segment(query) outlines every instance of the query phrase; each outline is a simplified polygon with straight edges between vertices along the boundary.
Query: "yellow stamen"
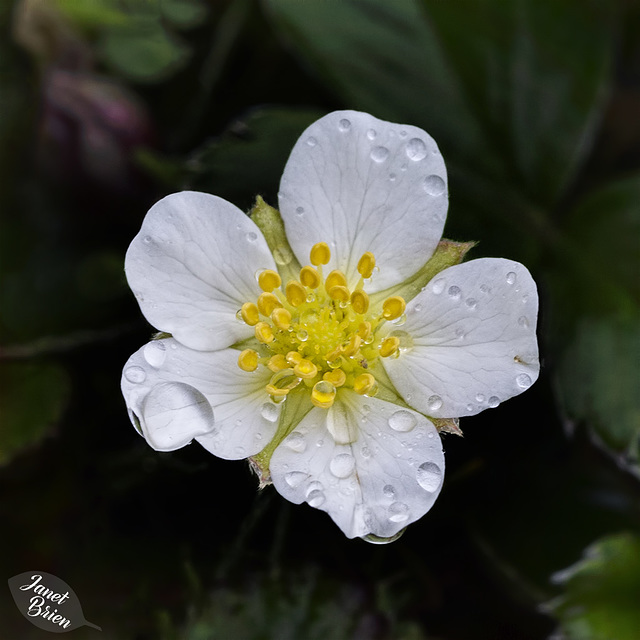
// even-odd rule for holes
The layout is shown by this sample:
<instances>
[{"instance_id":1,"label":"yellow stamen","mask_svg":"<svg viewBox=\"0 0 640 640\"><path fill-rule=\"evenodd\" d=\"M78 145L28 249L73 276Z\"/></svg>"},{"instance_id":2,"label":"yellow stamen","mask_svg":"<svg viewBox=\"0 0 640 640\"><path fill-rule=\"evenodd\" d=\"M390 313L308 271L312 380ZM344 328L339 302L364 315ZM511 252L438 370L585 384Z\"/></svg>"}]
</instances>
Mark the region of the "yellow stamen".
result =
<instances>
[{"instance_id":1,"label":"yellow stamen","mask_svg":"<svg viewBox=\"0 0 640 640\"><path fill-rule=\"evenodd\" d=\"M259 312L258 308L255 304L250 302L247 302L242 305L241 312L241 316L244 322L250 326L256 325L259 321Z\"/></svg>"},{"instance_id":2,"label":"yellow stamen","mask_svg":"<svg viewBox=\"0 0 640 640\"><path fill-rule=\"evenodd\" d=\"M330 260L331 254L329 247L325 242L321 242L315 244L312 248L310 254L310 261L314 266L323 265L327 264Z\"/></svg>"},{"instance_id":3,"label":"yellow stamen","mask_svg":"<svg viewBox=\"0 0 640 640\"><path fill-rule=\"evenodd\" d=\"M330 382L333 386L337 388L343 386L346 381L346 375L343 370L338 368L332 371L328 371L323 374L323 380Z\"/></svg>"},{"instance_id":4,"label":"yellow stamen","mask_svg":"<svg viewBox=\"0 0 640 640\"><path fill-rule=\"evenodd\" d=\"M281 278L277 272L269 269L266 269L260 273L258 277L258 283L261 289L266 292L271 292L277 288L281 285Z\"/></svg>"},{"instance_id":5,"label":"yellow stamen","mask_svg":"<svg viewBox=\"0 0 640 640\"><path fill-rule=\"evenodd\" d=\"M365 252L360 259L357 266L357 270L360 275L364 278L370 278L373 272L375 265L375 258L373 253L369 252Z\"/></svg>"},{"instance_id":6,"label":"yellow stamen","mask_svg":"<svg viewBox=\"0 0 640 640\"><path fill-rule=\"evenodd\" d=\"M283 354L277 354L268 359L267 366L272 372L276 373L284 369L289 368L289 364L286 360Z\"/></svg>"},{"instance_id":7,"label":"yellow stamen","mask_svg":"<svg viewBox=\"0 0 640 640\"><path fill-rule=\"evenodd\" d=\"M327 292L332 299L337 300L341 302L348 302L350 298L349 291L345 286L338 286L340 285L331 287Z\"/></svg>"},{"instance_id":8,"label":"yellow stamen","mask_svg":"<svg viewBox=\"0 0 640 640\"><path fill-rule=\"evenodd\" d=\"M306 301L306 292L303 286L299 282L292 280L287 283L285 291L286 297L288 301L293 307L297 307Z\"/></svg>"},{"instance_id":9,"label":"yellow stamen","mask_svg":"<svg viewBox=\"0 0 640 640\"><path fill-rule=\"evenodd\" d=\"M275 326L282 331L286 331L290 326L292 317L290 312L284 308L280 307L273 310L271 318Z\"/></svg>"},{"instance_id":10,"label":"yellow stamen","mask_svg":"<svg viewBox=\"0 0 640 640\"><path fill-rule=\"evenodd\" d=\"M260 322L255 325L255 336L260 342L264 344L268 344L272 342L274 338L273 332L271 327L268 323L264 322Z\"/></svg>"},{"instance_id":11,"label":"yellow stamen","mask_svg":"<svg viewBox=\"0 0 640 640\"><path fill-rule=\"evenodd\" d=\"M302 360L302 356L299 352L295 351L291 351L287 353L286 357L286 361L292 365L296 365L297 364Z\"/></svg>"},{"instance_id":12,"label":"yellow stamen","mask_svg":"<svg viewBox=\"0 0 640 640\"><path fill-rule=\"evenodd\" d=\"M301 359L294 367L293 372L294 370L295 375L304 379L311 379L315 377L318 373L318 369L316 365L309 360L305 359Z\"/></svg>"},{"instance_id":13,"label":"yellow stamen","mask_svg":"<svg viewBox=\"0 0 640 640\"><path fill-rule=\"evenodd\" d=\"M261 314L267 317L271 316L273 310L279 307L283 307L277 296L270 292L266 292L261 294L258 298L257 303L257 307Z\"/></svg>"},{"instance_id":14,"label":"yellow stamen","mask_svg":"<svg viewBox=\"0 0 640 640\"><path fill-rule=\"evenodd\" d=\"M245 349L239 354L238 361L238 365L240 369L247 372L251 372L257 370L258 364L259 356L257 352L251 349Z\"/></svg>"},{"instance_id":15,"label":"yellow stamen","mask_svg":"<svg viewBox=\"0 0 640 640\"><path fill-rule=\"evenodd\" d=\"M335 399L336 393L336 389L334 385L325 380L321 380L314 385L311 395L311 400L314 405L321 408L327 408L331 407Z\"/></svg>"},{"instance_id":16,"label":"yellow stamen","mask_svg":"<svg viewBox=\"0 0 640 640\"><path fill-rule=\"evenodd\" d=\"M330 272L326 279L325 284L325 288L328 293L333 287L337 286L341 286L347 288L347 281L345 276L340 270L335 270Z\"/></svg>"},{"instance_id":17,"label":"yellow stamen","mask_svg":"<svg viewBox=\"0 0 640 640\"><path fill-rule=\"evenodd\" d=\"M354 334L350 339L348 344L344 347L340 349L345 357L350 357L356 354L360 347L362 342L362 338L358 334Z\"/></svg>"},{"instance_id":18,"label":"yellow stamen","mask_svg":"<svg viewBox=\"0 0 640 640\"><path fill-rule=\"evenodd\" d=\"M300 280L303 285L312 289L316 289L321 284L321 280L317 270L313 267L309 266L306 266L301 269L300 274Z\"/></svg>"},{"instance_id":19,"label":"yellow stamen","mask_svg":"<svg viewBox=\"0 0 640 640\"><path fill-rule=\"evenodd\" d=\"M265 387L266 392L271 396L277 398L281 398L287 395L291 390L287 388L280 389L268 383Z\"/></svg>"},{"instance_id":20,"label":"yellow stamen","mask_svg":"<svg viewBox=\"0 0 640 640\"><path fill-rule=\"evenodd\" d=\"M382 316L387 320L393 320L402 316L406 308L406 304L403 298L399 296L392 296L384 301L382 309Z\"/></svg>"},{"instance_id":21,"label":"yellow stamen","mask_svg":"<svg viewBox=\"0 0 640 640\"><path fill-rule=\"evenodd\" d=\"M360 324L358 328L357 333L362 339L364 342L368 339L372 332L372 326L369 321L365 321Z\"/></svg>"},{"instance_id":22,"label":"yellow stamen","mask_svg":"<svg viewBox=\"0 0 640 640\"><path fill-rule=\"evenodd\" d=\"M353 388L355 392L361 395L374 395L377 388L377 384L375 379L373 375L369 373L363 373L356 377L353 383Z\"/></svg>"},{"instance_id":23,"label":"yellow stamen","mask_svg":"<svg viewBox=\"0 0 640 640\"><path fill-rule=\"evenodd\" d=\"M399 338L395 336L391 336L384 339L380 345L379 352L381 357L387 357L395 354L398 350L400 342Z\"/></svg>"},{"instance_id":24,"label":"yellow stamen","mask_svg":"<svg viewBox=\"0 0 640 640\"><path fill-rule=\"evenodd\" d=\"M355 312L359 314L362 314L366 313L369 307L369 296L362 290L355 290L351 295L351 305Z\"/></svg>"},{"instance_id":25,"label":"yellow stamen","mask_svg":"<svg viewBox=\"0 0 640 640\"><path fill-rule=\"evenodd\" d=\"M271 377L270 381L266 386L267 392L271 395L277 397L282 397L288 393L292 389L296 387L300 382L300 378L295 376L293 370L289 369L285 369L276 373Z\"/></svg>"}]
</instances>

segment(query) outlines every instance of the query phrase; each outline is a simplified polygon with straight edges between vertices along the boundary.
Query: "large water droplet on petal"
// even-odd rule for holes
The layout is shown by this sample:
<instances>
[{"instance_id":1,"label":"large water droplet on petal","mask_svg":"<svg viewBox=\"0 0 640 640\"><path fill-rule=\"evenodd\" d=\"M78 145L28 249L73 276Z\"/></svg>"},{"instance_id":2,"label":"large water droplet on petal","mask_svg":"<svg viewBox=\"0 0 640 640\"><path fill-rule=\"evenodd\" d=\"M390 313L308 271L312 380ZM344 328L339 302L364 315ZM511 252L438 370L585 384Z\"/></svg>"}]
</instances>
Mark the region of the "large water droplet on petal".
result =
<instances>
[{"instance_id":1,"label":"large water droplet on petal","mask_svg":"<svg viewBox=\"0 0 640 640\"><path fill-rule=\"evenodd\" d=\"M393 522L398 523L405 522L409 517L409 506L401 502L395 502L390 505L389 510L389 520Z\"/></svg>"},{"instance_id":2,"label":"large water droplet on petal","mask_svg":"<svg viewBox=\"0 0 640 640\"><path fill-rule=\"evenodd\" d=\"M390 427L394 430L400 432L408 432L415 428L417 424L417 419L414 414L407 410L401 409L402 410L395 411L389 418L388 422Z\"/></svg>"},{"instance_id":3,"label":"large water droplet on petal","mask_svg":"<svg viewBox=\"0 0 640 640\"><path fill-rule=\"evenodd\" d=\"M293 255L291 251L288 247L276 247L273 252L273 256L275 261L278 265L283 266L288 265L293 259Z\"/></svg>"},{"instance_id":4,"label":"large water droplet on petal","mask_svg":"<svg viewBox=\"0 0 640 640\"><path fill-rule=\"evenodd\" d=\"M145 359L148 363L150 365L156 368L161 367L166 357L166 345L160 341L154 341L145 345L143 352Z\"/></svg>"},{"instance_id":5,"label":"large water droplet on petal","mask_svg":"<svg viewBox=\"0 0 640 640\"><path fill-rule=\"evenodd\" d=\"M432 285L432 292L437 295L441 294L443 291L445 286L445 282L444 279L440 278L440 279L435 280Z\"/></svg>"},{"instance_id":6,"label":"large water droplet on petal","mask_svg":"<svg viewBox=\"0 0 640 640\"><path fill-rule=\"evenodd\" d=\"M435 411L439 410L443 406L443 402L440 396L436 395L433 395L428 398L427 403L428 410Z\"/></svg>"},{"instance_id":7,"label":"large water droplet on petal","mask_svg":"<svg viewBox=\"0 0 640 640\"><path fill-rule=\"evenodd\" d=\"M295 488L299 486L304 480L308 478L308 474L300 471L293 471L285 474L284 478L286 482L291 488Z\"/></svg>"},{"instance_id":8,"label":"large water droplet on petal","mask_svg":"<svg viewBox=\"0 0 640 640\"><path fill-rule=\"evenodd\" d=\"M516 274L513 272L509 272L506 276L506 280L508 284L513 285L515 282L516 278Z\"/></svg>"},{"instance_id":9,"label":"large water droplet on petal","mask_svg":"<svg viewBox=\"0 0 640 640\"><path fill-rule=\"evenodd\" d=\"M488 401L488 404L490 408L496 408L500 403L500 399L496 396L491 396Z\"/></svg>"},{"instance_id":10,"label":"large water droplet on petal","mask_svg":"<svg viewBox=\"0 0 640 640\"><path fill-rule=\"evenodd\" d=\"M425 490L432 493L438 489L442 481L442 471L434 462L425 462L418 467L417 474L417 480L419 485Z\"/></svg>"},{"instance_id":11,"label":"large water droplet on petal","mask_svg":"<svg viewBox=\"0 0 640 640\"><path fill-rule=\"evenodd\" d=\"M324 493L319 490L315 490L310 492L307 498L307 503L312 507L318 508L324 503L326 499Z\"/></svg>"},{"instance_id":12,"label":"large water droplet on petal","mask_svg":"<svg viewBox=\"0 0 640 640\"><path fill-rule=\"evenodd\" d=\"M446 189L446 185L443 179L436 175L433 175L426 177L423 183L423 188L427 194L436 197L442 195Z\"/></svg>"},{"instance_id":13,"label":"large water droplet on petal","mask_svg":"<svg viewBox=\"0 0 640 640\"><path fill-rule=\"evenodd\" d=\"M371 157L375 162L380 163L386 160L389 154L389 150L385 147L381 146L377 146L372 149L371 153Z\"/></svg>"},{"instance_id":14,"label":"large water droplet on petal","mask_svg":"<svg viewBox=\"0 0 640 640\"><path fill-rule=\"evenodd\" d=\"M390 498L394 498L396 495L396 491L394 487L392 485L388 484L383 487L383 493L386 497Z\"/></svg>"},{"instance_id":15,"label":"large water droplet on petal","mask_svg":"<svg viewBox=\"0 0 640 640\"><path fill-rule=\"evenodd\" d=\"M415 161L419 161L423 159L427 154L427 150L426 146L424 142L418 138L412 138L408 143L406 149L406 153L409 159Z\"/></svg>"},{"instance_id":16,"label":"large water droplet on petal","mask_svg":"<svg viewBox=\"0 0 640 640\"><path fill-rule=\"evenodd\" d=\"M293 451L300 453L306 451L307 444L305 438L303 434L297 432L293 432L286 438L283 444Z\"/></svg>"},{"instance_id":17,"label":"large water droplet on petal","mask_svg":"<svg viewBox=\"0 0 640 640\"><path fill-rule=\"evenodd\" d=\"M459 300L461 296L461 291L460 287L453 285L455 286L450 286L447 293L448 293L449 297L453 299L454 300Z\"/></svg>"},{"instance_id":18,"label":"large water droplet on petal","mask_svg":"<svg viewBox=\"0 0 640 640\"><path fill-rule=\"evenodd\" d=\"M374 140L377 136L377 132L373 129L369 129L367 132L367 136L369 140Z\"/></svg>"},{"instance_id":19,"label":"large water droplet on petal","mask_svg":"<svg viewBox=\"0 0 640 640\"><path fill-rule=\"evenodd\" d=\"M525 389L531 386L532 382L532 381L529 375L525 374L519 374L516 378L516 382L519 387Z\"/></svg>"},{"instance_id":20,"label":"large water droplet on petal","mask_svg":"<svg viewBox=\"0 0 640 640\"><path fill-rule=\"evenodd\" d=\"M317 145L317 141L316 138L312 137L309 137L306 141L307 145L311 147L315 147Z\"/></svg>"},{"instance_id":21,"label":"large water droplet on petal","mask_svg":"<svg viewBox=\"0 0 640 640\"><path fill-rule=\"evenodd\" d=\"M341 132L345 132L349 130L351 127L351 122L347 119L341 119L338 124L338 128Z\"/></svg>"},{"instance_id":22,"label":"large water droplet on petal","mask_svg":"<svg viewBox=\"0 0 640 640\"><path fill-rule=\"evenodd\" d=\"M267 402L262 405L261 410L261 416L266 420L270 422L275 422L278 420L280 411L279 407L273 403Z\"/></svg>"},{"instance_id":23,"label":"large water droplet on petal","mask_svg":"<svg viewBox=\"0 0 640 640\"><path fill-rule=\"evenodd\" d=\"M146 378L146 373L142 367L136 366L129 366L124 372L124 377L130 382L135 384L139 384L143 382Z\"/></svg>"},{"instance_id":24,"label":"large water droplet on petal","mask_svg":"<svg viewBox=\"0 0 640 640\"><path fill-rule=\"evenodd\" d=\"M332 459L329 466L331 473L338 478L346 478L353 472L355 465L355 460L351 454L343 453L344 454L339 454Z\"/></svg>"}]
</instances>

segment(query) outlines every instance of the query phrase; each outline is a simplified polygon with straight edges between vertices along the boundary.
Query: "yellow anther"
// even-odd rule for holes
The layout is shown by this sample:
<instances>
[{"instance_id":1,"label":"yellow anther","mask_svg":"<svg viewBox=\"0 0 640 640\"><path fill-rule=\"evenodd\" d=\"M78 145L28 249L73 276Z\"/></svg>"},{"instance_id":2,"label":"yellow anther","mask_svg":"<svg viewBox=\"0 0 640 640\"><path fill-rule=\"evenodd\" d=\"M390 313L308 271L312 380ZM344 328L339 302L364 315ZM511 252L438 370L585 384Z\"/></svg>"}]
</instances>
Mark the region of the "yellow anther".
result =
<instances>
[{"instance_id":1,"label":"yellow anther","mask_svg":"<svg viewBox=\"0 0 640 640\"><path fill-rule=\"evenodd\" d=\"M359 314L363 314L366 313L369 307L369 297L364 290L355 290L351 295L351 305L354 311Z\"/></svg>"},{"instance_id":2,"label":"yellow anther","mask_svg":"<svg viewBox=\"0 0 640 640\"><path fill-rule=\"evenodd\" d=\"M393 320L402 316L406 308L406 304L403 298L399 296L392 296L384 301L382 309L382 315L387 320Z\"/></svg>"},{"instance_id":3,"label":"yellow anther","mask_svg":"<svg viewBox=\"0 0 640 640\"><path fill-rule=\"evenodd\" d=\"M323 265L327 264L330 260L331 254L329 247L325 242L315 243L310 252L310 261L314 266Z\"/></svg>"},{"instance_id":4,"label":"yellow anther","mask_svg":"<svg viewBox=\"0 0 640 640\"><path fill-rule=\"evenodd\" d=\"M351 336L348 344L344 347L341 348L342 354L346 357L350 357L356 354L360 347L362 342L362 338L357 334Z\"/></svg>"},{"instance_id":5,"label":"yellow anther","mask_svg":"<svg viewBox=\"0 0 640 640\"><path fill-rule=\"evenodd\" d=\"M286 331L290 326L292 317L290 312L284 308L280 307L273 310L271 318L275 326L282 331Z\"/></svg>"},{"instance_id":6,"label":"yellow anther","mask_svg":"<svg viewBox=\"0 0 640 640\"><path fill-rule=\"evenodd\" d=\"M357 268L358 273L364 278L370 278L373 272L375 265L375 258L373 253L369 252L365 252L361 257L358 263Z\"/></svg>"},{"instance_id":7,"label":"yellow anther","mask_svg":"<svg viewBox=\"0 0 640 640\"><path fill-rule=\"evenodd\" d=\"M353 383L353 388L355 392L361 395L374 395L377 390L377 384L373 375L369 373L363 373L356 377Z\"/></svg>"},{"instance_id":8,"label":"yellow anther","mask_svg":"<svg viewBox=\"0 0 640 640\"><path fill-rule=\"evenodd\" d=\"M266 317L270 317L274 309L282 306L280 301L274 293L266 292L261 294L258 298L257 303L257 307L261 314Z\"/></svg>"},{"instance_id":9,"label":"yellow anther","mask_svg":"<svg viewBox=\"0 0 640 640\"><path fill-rule=\"evenodd\" d=\"M306 301L306 292L303 286L299 282L292 280L287 283L285 291L286 297L288 301L293 307L297 307Z\"/></svg>"},{"instance_id":10,"label":"yellow anther","mask_svg":"<svg viewBox=\"0 0 640 640\"><path fill-rule=\"evenodd\" d=\"M311 379L315 377L318 373L318 369L316 365L308 359L302 359L295 365L293 370L296 376L305 379Z\"/></svg>"},{"instance_id":11,"label":"yellow anther","mask_svg":"<svg viewBox=\"0 0 640 640\"><path fill-rule=\"evenodd\" d=\"M302 359L302 355L299 352L295 351L289 351L286 356L286 360L289 364L294 365L298 364Z\"/></svg>"},{"instance_id":12,"label":"yellow anther","mask_svg":"<svg viewBox=\"0 0 640 640\"><path fill-rule=\"evenodd\" d=\"M311 394L311 400L314 405L321 408L327 408L331 407L335 399L336 393L336 389L333 384L325 380L321 380L314 385Z\"/></svg>"},{"instance_id":13,"label":"yellow anther","mask_svg":"<svg viewBox=\"0 0 640 640\"><path fill-rule=\"evenodd\" d=\"M357 333L362 339L364 342L368 339L372 332L372 326L369 321L361 322L358 328Z\"/></svg>"},{"instance_id":14,"label":"yellow anther","mask_svg":"<svg viewBox=\"0 0 640 640\"><path fill-rule=\"evenodd\" d=\"M277 288L281 285L281 278L277 272L269 269L266 269L260 273L258 277L258 283L261 289L266 292L271 292Z\"/></svg>"},{"instance_id":15,"label":"yellow anther","mask_svg":"<svg viewBox=\"0 0 640 640\"><path fill-rule=\"evenodd\" d=\"M300 274L300 280L303 285L312 289L316 289L320 285L321 281L320 277L317 271L314 267L306 266L301 269Z\"/></svg>"},{"instance_id":16,"label":"yellow anther","mask_svg":"<svg viewBox=\"0 0 640 640\"><path fill-rule=\"evenodd\" d=\"M292 369L285 369L276 373L271 377L270 381L266 386L267 393L272 396L281 398L286 395L289 391L297 386L300 382L300 378L295 375Z\"/></svg>"},{"instance_id":17,"label":"yellow anther","mask_svg":"<svg viewBox=\"0 0 640 640\"><path fill-rule=\"evenodd\" d=\"M345 276L340 270L335 270L330 272L326 279L325 284L325 288L328 293L333 287L337 286L341 286L347 288L347 281Z\"/></svg>"},{"instance_id":18,"label":"yellow anther","mask_svg":"<svg viewBox=\"0 0 640 640\"><path fill-rule=\"evenodd\" d=\"M260 322L255 325L255 337L262 343L267 344L273 341L274 337L273 332L271 327L268 323L264 322Z\"/></svg>"},{"instance_id":19,"label":"yellow anther","mask_svg":"<svg viewBox=\"0 0 640 640\"><path fill-rule=\"evenodd\" d=\"M251 326L255 326L259 321L259 312L258 308L255 304L250 302L247 302L242 305L241 310L241 316L244 322Z\"/></svg>"},{"instance_id":20,"label":"yellow anther","mask_svg":"<svg viewBox=\"0 0 640 640\"><path fill-rule=\"evenodd\" d=\"M267 366L272 372L276 373L284 369L289 368L290 365L282 354L277 354L268 359Z\"/></svg>"},{"instance_id":21,"label":"yellow anther","mask_svg":"<svg viewBox=\"0 0 640 640\"><path fill-rule=\"evenodd\" d=\"M395 354L398 350L400 342L399 338L395 336L391 336L384 339L380 345L379 352L381 357L387 357Z\"/></svg>"},{"instance_id":22,"label":"yellow anther","mask_svg":"<svg viewBox=\"0 0 640 640\"><path fill-rule=\"evenodd\" d=\"M334 370L325 372L323 375L323 380L330 382L335 388L340 387L344 385L346 381L346 375L343 370L338 368Z\"/></svg>"},{"instance_id":23,"label":"yellow anther","mask_svg":"<svg viewBox=\"0 0 640 640\"><path fill-rule=\"evenodd\" d=\"M251 349L245 349L239 354L238 361L238 367L244 371L250 372L255 371L258 365L259 356L257 352Z\"/></svg>"},{"instance_id":24,"label":"yellow anther","mask_svg":"<svg viewBox=\"0 0 640 640\"><path fill-rule=\"evenodd\" d=\"M266 392L271 396L277 398L282 398L287 395L291 390L287 388L280 389L275 387L271 384L267 384L265 387Z\"/></svg>"},{"instance_id":25,"label":"yellow anther","mask_svg":"<svg viewBox=\"0 0 640 640\"><path fill-rule=\"evenodd\" d=\"M332 299L337 300L341 302L348 302L350 298L349 290L344 286L336 285L327 290L329 295Z\"/></svg>"}]
</instances>

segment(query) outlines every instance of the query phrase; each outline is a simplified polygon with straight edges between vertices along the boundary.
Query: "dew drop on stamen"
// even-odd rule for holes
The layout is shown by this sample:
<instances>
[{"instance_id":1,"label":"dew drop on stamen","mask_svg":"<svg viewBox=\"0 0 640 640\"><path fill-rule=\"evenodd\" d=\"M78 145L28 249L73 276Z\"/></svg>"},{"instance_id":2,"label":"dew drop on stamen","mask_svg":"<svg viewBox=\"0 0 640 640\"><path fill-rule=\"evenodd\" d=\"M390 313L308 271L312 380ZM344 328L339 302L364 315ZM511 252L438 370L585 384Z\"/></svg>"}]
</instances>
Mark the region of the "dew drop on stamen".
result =
<instances>
[{"instance_id":1,"label":"dew drop on stamen","mask_svg":"<svg viewBox=\"0 0 640 640\"><path fill-rule=\"evenodd\" d=\"M436 491L439 487L442 481L442 471L435 463L429 462L425 462L418 467L417 474L417 482L425 491L432 492Z\"/></svg>"},{"instance_id":2,"label":"dew drop on stamen","mask_svg":"<svg viewBox=\"0 0 640 640\"><path fill-rule=\"evenodd\" d=\"M444 180L440 177L436 175L431 175L424 179L423 186L425 192L429 195L436 197L441 195L445 192L446 186Z\"/></svg>"},{"instance_id":3,"label":"dew drop on stamen","mask_svg":"<svg viewBox=\"0 0 640 640\"><path fill-rule=\"evenodd\" d=\"M394 430L400 432L408 432L415 428L417 421L416 417L409 411L402 409L395 412L389 417L388 424Z\"/></svg>"},{"instance_id":4,"label":"dew drop on stamen","mask_svg":"<svg viewBox=\"0 0 640 640\"><path fill-rule=\"evenodd\" d=\"M261 408L261 416L266 420L270 422L277 422L280 412L278 407L272 403L264 403Z\"/></svg>"},{"instance_id":5,"label":"dew drop on stamen","mask_svg":"<svg viewBox=\"0 0 640 640\"><path fill-rule=\"evenodd\" d=\"M335 456L331 461L329 465L330 472L337 478L345 478L352 474L355 467L355 460L351 454L343 453Z\"/></svg>"},{"instance_id":6,"label":"dew drop on stamen","mask_svg":"<svg viewBox=\"0 0 640 640\"><path fill-rule=\"evenodd\" d=\"M148 364L156 368L161 367L166 357L166 347L164 343L160 341L153 341L145 345L143 352L144 357Z\"/></svg>"},{"instance_id":7,"label":"dew drop on stamen","mask_svg":"<svg viewBox=\"0 0 640 640\"><path fill-rule=\"evenodd\" d=\"M439 410L443 406L443 402L440 396L436 395L433 395L428 398L427 403L428 410L435 411Z\"/></svg>"},{"instance_id":8,"label":"dew drop on stamen","mask_svg":"<svg viewBox=\"0 0 640 640\"><path fill-rule=\"evenodd\" d=\"M370 155L371 159L378 163L380 163L386 160L389 154L389 150L385 147L381 146L378 146L373 148Z\"/></svg>"},{"instance_id":9,"label":"dew drop on stamen","mask_svg":"<svg viewBox=\"0 0 640 640\"><path fill-rule=\"evenodd\" d=\"M124 373L124 377L130 382L134 384L139 384L145 381L146 377L146 373L142 367L136 366L131 366L126 369Z\"/></svg>"},{"instance_id":10,"label":"dew drop on stamen","mask_svg":"<svg viewBox=\"0 0 640 640\"><path fill-rule=\"evenodd\" d=\"M339 122L338 127L339 131L344 132L348 131L351 127L351 122L347 119L341 119Z\"/></svg>"},{"instance_id":11,"label":"dew drop on stamen","mask_svg":"<svg viewBox=\"0 0 640 640\"><path fill-rule=\"evenodd\" d=\"M419 161L425 158L427 154L427 149L425 143L421 139L417 138L412 138L407 144L406 150L406 154L410 160L415 161Z\"/></svg>"},{"instance_id":12,"label":"dew drop on stamen","mask_svg":"<svg viewBox=\"0 0 640 640\"><path fill-rule=\"evenodd\" d=\"M516 382L517 384L520 388L525 389L531 386L532 382L532 381L529 375L525 374L519 374L516 378Z\"/></svg>"}]
</instances>

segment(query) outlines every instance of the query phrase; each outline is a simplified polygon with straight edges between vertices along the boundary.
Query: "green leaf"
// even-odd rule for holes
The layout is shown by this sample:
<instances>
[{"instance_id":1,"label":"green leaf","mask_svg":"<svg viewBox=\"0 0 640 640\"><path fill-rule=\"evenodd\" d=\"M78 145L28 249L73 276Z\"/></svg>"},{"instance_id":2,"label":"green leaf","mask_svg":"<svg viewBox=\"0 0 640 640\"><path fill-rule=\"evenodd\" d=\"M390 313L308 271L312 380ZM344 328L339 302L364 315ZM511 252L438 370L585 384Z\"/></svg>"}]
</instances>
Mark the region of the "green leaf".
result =
<instances>
[{"instance_id":1,"label":"green leaf","mask_svg":"<svg viewBox=\"0 0 640 640\"><path fill-rule=\"evenodd\" d=\"M40 364L16 362L5 362L0 365L0 405L2 409L2 427L0 431L0 465L6 464L16 455L27 448L36 444L43 439L60 418L65 407L69 388L69 379L64 369L54 364Z\"/></svg>"},{"instance_id":2,"label":"green leaf","mask_svg":"<svg viewBox=\"0 0 640 640\"><path fill-rule=\"evenodd\" d=\"M208 143L196 152L190 163L191 175L188 181L190 188L216 194L232 202L244 209L250 209L257 194L262 194L268 202L277 202L277 191L281 175L291 150L303 130L325 113L316 110L269 107L253 111L243 119L235 122L218 138Z\"/></svg>"},{"instance_id":3,"label":"green leaf","mask_svg":"<svg viewBox=\"0 0 640 640\"><path fill-rule=\"evenodd\" d=\"M564 586L565 594L548 604L548 608L559 619L561 628L568 640L637 640L640 624L640 537L629 533L623 533L601 539L586 549L581 561L555 576L555 580Z\"/></svg>"},{"instance_id":4,"label":"green leaf","mask_svg":"<svg viewBox=\"0 0 640 640\"><path fill-rule=\"evenodd\" d=\"M161 11L165 18L178 28L191 28L196 26L202 22L206 16L207 12L206 7L197 0L161 0Z\"/></svg>"}]
</instances>

